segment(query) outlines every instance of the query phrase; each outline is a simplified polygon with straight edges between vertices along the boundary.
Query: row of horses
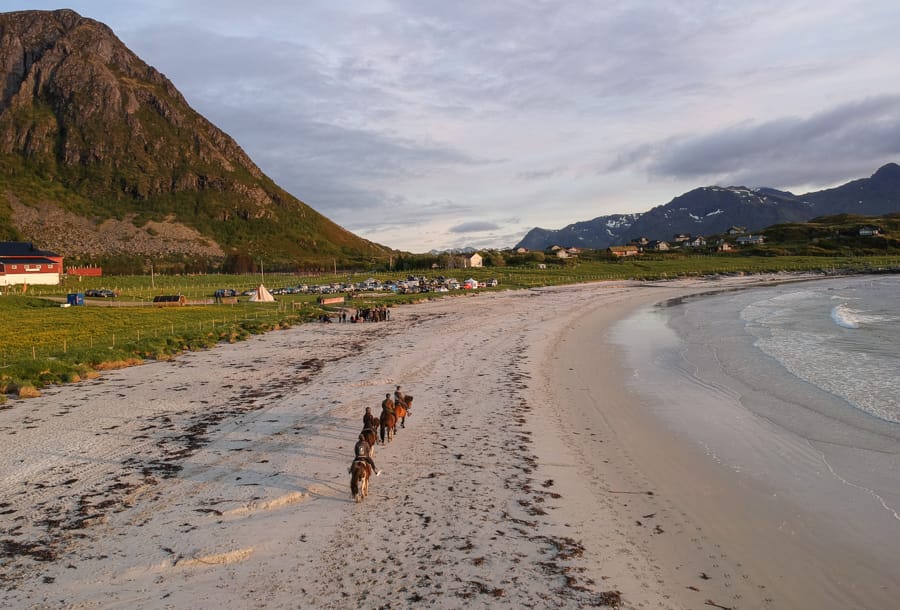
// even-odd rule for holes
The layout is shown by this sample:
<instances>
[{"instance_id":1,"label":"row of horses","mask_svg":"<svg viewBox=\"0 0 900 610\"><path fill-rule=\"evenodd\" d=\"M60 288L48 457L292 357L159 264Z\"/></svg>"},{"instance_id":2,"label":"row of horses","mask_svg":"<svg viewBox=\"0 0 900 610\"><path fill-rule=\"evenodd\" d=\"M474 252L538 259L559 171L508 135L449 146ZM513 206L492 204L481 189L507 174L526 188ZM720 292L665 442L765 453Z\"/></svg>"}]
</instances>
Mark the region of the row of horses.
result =
<instances>
[{"instance_id":1,"label":"row of horses","mask_svg":"<svg viewBox=\"0 0 900 610\"><path fill-rule=\"evenodd\" d=\"M367 410L363 420L363 428L359 438L367 444L366 457L373 459L379 436L382 446L392 441L396 433L398 425L405 429L405 421L412 404L413 397L408 395L405 398L405 406L401 401L394 402L387 399L382 405L382 413L376 417ZM373 471L372 465L364 459L354 456L354 460L351 466L351 478L350 483L351 495L356 503L361 502L368 494L369 481Z\"/></svg>"}]
</instances>

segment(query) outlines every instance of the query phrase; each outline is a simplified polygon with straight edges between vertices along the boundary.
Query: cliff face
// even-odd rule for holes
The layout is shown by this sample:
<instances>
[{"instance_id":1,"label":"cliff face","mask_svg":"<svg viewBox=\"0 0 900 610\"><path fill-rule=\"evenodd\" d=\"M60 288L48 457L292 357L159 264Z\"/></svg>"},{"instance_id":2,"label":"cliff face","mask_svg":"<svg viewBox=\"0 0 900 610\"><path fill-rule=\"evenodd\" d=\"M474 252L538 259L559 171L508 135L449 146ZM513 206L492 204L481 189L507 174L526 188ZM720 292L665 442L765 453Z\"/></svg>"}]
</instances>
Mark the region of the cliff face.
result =
<instances>
[{"instance_id":1,"label":"cliff face","mask_svg":"<svg viewBox=\"0 0 900 610\"><path fill-rule=\"evenodd\" d=\"M107 26L68 10L28 11L0 14L0 172L10 180L5 194L0 186L0 202L20 233L29 227L16 222L13 200L31 206L52 204L95 222L98 227L106 219L130 219L139 229L149 221L181 223L218 243L224 249L238 251L252 243L259 252L259 235L277 233L269 242L286 258L344 255L369 255L386 250L345 231L278 187L266 177L232 138L194 111L171 82L128 49Z\"/></svg>"}]
</instances>

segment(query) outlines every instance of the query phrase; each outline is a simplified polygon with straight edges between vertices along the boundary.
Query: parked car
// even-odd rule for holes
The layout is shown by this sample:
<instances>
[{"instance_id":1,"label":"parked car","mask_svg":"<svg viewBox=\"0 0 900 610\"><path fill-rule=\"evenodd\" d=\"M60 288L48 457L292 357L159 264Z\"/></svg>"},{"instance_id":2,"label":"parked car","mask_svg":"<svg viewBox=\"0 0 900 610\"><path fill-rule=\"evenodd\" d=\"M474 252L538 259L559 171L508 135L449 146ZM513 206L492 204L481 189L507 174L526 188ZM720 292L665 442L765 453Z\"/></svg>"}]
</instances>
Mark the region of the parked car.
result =
<instances>
[{"instance_id":1,"label":"parked car","mask_svg":"<svg viewBox=\"0 0 900 610\"><path fill-rule=\"evenodd\" d=\"M230 288L225 289L217 289L213 295L218 298L225 297L232 297L237 296L237 290Z\"/></svg>"},{"instance_id":2,"label":"parked car","mask_svg":"<svg viewBox=\"0 0 900 610\"><path fill-rule=\"evenodd\" d=\"M86 297L105 298L113 298L117 296L114 291L107 289L89 289L84 292Z\"/></svg>"}]
</instances>

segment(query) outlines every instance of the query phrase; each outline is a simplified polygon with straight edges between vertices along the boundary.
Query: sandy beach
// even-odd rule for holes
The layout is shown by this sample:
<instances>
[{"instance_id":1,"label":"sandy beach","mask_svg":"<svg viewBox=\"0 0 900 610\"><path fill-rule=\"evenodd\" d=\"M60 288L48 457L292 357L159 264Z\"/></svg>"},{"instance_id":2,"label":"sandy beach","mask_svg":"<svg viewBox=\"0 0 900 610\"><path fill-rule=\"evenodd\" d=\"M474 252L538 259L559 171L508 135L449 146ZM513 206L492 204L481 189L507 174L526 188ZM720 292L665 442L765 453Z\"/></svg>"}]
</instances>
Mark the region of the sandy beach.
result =
<instances>
[{"instance_id":1,"label":"sandy beach","mask_svg":"<svg viewBox=\"0 0 900 610\"><path fill-rule=\"evenodd\" d=\"M456 608L464 607L783 608L835 608L895 594L886 588L873 597L829 591L806 562L816 550L780 544L774 564L753 537L769 517L760 509L757 523L731 519L747 496L731 492L726 475L682 446L639 408L618 350L601 336L638 307L684 295L773 282L773 276L655 283L617 282L467 295L394 308L389 323L309 324L205 351L104 374L99 379L47 390L41 398L10 402L0 413L0 542L0 606L12 608ZM375 462L385 472L372 480L369 497L359 505L351 500L347 470L366 406L378 413L383 396L399 383L414 399L412 414L392 442L376 448Z\"/></svg>"}]
</instances>

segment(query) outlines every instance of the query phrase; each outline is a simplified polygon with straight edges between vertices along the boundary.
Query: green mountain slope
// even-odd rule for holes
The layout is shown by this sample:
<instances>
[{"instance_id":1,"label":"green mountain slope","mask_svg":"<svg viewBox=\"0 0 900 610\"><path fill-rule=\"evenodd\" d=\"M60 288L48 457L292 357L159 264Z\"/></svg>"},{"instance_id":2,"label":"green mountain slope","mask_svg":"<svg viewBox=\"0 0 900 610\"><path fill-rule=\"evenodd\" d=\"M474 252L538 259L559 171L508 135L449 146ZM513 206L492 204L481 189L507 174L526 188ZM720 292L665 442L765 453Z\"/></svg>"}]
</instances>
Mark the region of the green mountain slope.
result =
<instances>
[{"instance_id":1,"label":"green mountain slope","mask_svg":"<svg viewBox=\"0 0 900 610\"><path fill-rule=\"evenodd\" d=\"M386 255L390 250L361 238L340 227L282 189L264 175L234 140L192 109L170 81L131 52L108 27L69 10L0 13L0 229L0 239L28 239L68 256L124 253L174 256L243 254L302 265L337 260L346 264Z\"/></svg>"}]
</instances>

